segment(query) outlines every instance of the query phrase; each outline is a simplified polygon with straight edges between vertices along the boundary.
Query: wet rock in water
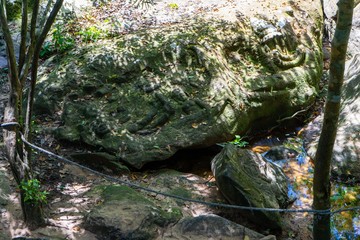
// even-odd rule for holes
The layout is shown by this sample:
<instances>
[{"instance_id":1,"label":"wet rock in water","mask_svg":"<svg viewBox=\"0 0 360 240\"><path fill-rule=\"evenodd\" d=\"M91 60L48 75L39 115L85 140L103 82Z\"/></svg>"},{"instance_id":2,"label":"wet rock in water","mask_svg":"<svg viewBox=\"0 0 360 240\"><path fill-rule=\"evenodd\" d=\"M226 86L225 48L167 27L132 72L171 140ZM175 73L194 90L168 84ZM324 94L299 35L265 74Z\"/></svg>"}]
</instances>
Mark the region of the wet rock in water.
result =
<instances>
[{"instance_id":1,"label":"wet rock in water","mask_svg":"<svg viewBox=\"0 0 360 240\"><path fill-rule=\"evenodd\" d=\"M345 72L345 79L343 88L342 103L337 134L334 146L332 164L332 172L337 175L352 176L360 180L360 66L360 54L356 54L351 60L347 62ZM308 155L314 159L316 154L317 144L321 130L321 127L323 119L323 114L319 116L305 128L304 136L306 141Z\"/></svg>"},{"instance_id":2,"label":"wet rock in water","mask_svg":"<svg viewBox=\"0 0 360 240\"><path fill-rule=\"evenodd\" d=\"M153 239L159 236L159 230L177 222L182 217L181 210L177 208L172 208L167 211L164 211L159 208L151 201L133 189L123 186L107 186L102 189L100 187L97 191L101 191L102 198L102 202L88 213L85 219L84 226L86 230L96 234L99 238L104 240L123 239Z\"/></svg>"},{"instance_id":3,"label":"wet rock in water","mask_svg":"<svg viewBox=\"0 0 360 240\"><path fill-rule=\"evenodd\" d=\"M292 149L284 147L285 146L275 146L277 147L273 147L263 155L267 160L276 161L280 161L284 160L293 159L299 154L298 152Z\"/></svg>"},{"instance_id":4,"label":"wet rock in water","mask_svg":"<svg viewBox=\"0 0 360 240\"><path fill-rule=\"evenodd\" d=\"M235 2L233 8L219 6L219 12L227 11L227 14L219 16L216 11L203 12L204 16L185 20L123 35L113 39L102 40L73 50L61 59L57 58L49 59L40 70L34 109L35 114L45 114L56 118L54 112L61 113L61 125L53 132L57 139L73 142L81 142L96 149L110 153L133 167L140 168L150 162L168 159L180 149L208 147L217 143L231 140L233 136L255 128L266 128L277 120L288 116L313 103L317 94L318 85L322 72L321 30L322 26L320 1L314 1L310 8L305 4L283 6L280 2L272 2L279 11L272 11L255 1L250 2L257 7L250 7L248 12L244 12L244 6ZM257 14L250 9L262 12Z\"/></svg>"},{"instance_id":5,"label":"wet rock in water","mask_svg":"<svg viewBox=\"0 0 360 240\"><path fill-rule=\"evenodd\" d=\"M238 148L228 143L224 148L212 161L212 170L216 180L219 189L224 196L230 203L245 206L265 208L286 208L289 204L290 200L288 196L288 188L287 179L281 168L271 163L264 160L261 155L248 150ZM261 226L272 228L281 228L282 225L280 213L275 212L257 211L246 211L244 210L242 214Z\"/></svg>"}]
</instances>

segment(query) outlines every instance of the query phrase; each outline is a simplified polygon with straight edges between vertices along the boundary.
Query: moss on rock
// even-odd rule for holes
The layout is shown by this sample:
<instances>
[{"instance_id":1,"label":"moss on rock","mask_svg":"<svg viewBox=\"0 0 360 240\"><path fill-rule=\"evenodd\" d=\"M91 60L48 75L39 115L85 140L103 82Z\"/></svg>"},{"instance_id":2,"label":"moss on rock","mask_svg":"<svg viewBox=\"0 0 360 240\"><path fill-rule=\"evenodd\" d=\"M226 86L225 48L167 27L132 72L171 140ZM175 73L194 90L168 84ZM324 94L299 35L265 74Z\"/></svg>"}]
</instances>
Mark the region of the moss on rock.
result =
<instances>
[{"instance_id":1,"label":"moss on rock","mask_svg":"<svg viewBox=\"0 0 360 240\"><path fill-rule=\"evenodd\" d=\"M196 19L171 26L144 30L109 40L104 40L73 51L57 64L49 75L40 78L35 104L38 114L60 111L63 124L56 131L58 137L64 140L84 142L93 147L109 153L137 168L149 162L167 159L180 149L192 147L204 147L229 140L236 134L242 134L250 129L267 127L282 118L290 116L295 112L311 104L315 98L321 73L321 49L320 36L313 31L309 31L298 37L295 32L308 26L310 22L317 21L312 14L303 19L296 13L294 17L278 16L272 20L258 16L251 18L240 16L233 22L211 19ZM277 25L281 17L291 18L282 28ZM61 93L52 93L51 89L62 89ZM275 35L269 35L269 29L275 31ZM296 21L297 25L291 25L289 21Z\"/></svg>"}]
</instances>

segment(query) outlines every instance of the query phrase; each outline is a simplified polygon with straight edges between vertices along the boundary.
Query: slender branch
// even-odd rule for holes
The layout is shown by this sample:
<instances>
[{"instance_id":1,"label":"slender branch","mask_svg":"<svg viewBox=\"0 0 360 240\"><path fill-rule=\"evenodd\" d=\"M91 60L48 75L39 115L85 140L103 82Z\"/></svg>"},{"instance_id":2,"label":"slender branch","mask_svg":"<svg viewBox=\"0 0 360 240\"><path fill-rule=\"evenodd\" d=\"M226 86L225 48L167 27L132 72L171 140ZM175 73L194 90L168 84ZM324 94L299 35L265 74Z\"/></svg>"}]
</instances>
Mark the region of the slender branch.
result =
<instances>
[{"instance_id":1,"label":"slender branch","mask_svg":"<svg viewBox=\"0 0 360 240\"><path fill-rule=\"evenodd\" d=\"M37 19L39 11L40 0L34 0L33 8L32 13L31 23L30 36L31 42L34 42L36 38L36 27Z\"/></svg>"},{"instance_id":2,"label":"slender branch","mask_svg":"<svg viewBox=\"0 0 360 240\"><path fill-rule=\"evenodd\" d=\"M25 62L26 52L26 45L27 31L28 19L27 15L28 7L28 2L27 0L23 0L22 3L22 14L21 33L20 51L19 54L19 61L18 72L21 72L21 70Z\"/></svg>"},{"instance_id":3,"label":"slender branch","mask_svg":"<svg viewBox=\"0 0 360 240\"><path fill-rule=\"evenodd\" d=\"M40 21L38 27L40 28L38 29L43 29L49 12L50 12L51 8L51 6L53 2L52 0L48 0L48 2L45 9L43 13L43 15Z\"/></svg>"},{"instance_id":4,"label":"slender branch","mask_svg":"<svg viewBox=\"0 0 360 240\"><path fill-rule=\"evenodd\" d=\"M308 111L310 107L312 107L313 104L311 104L311 105L304 109L300 110L296 112L292 115L288 117L287 117L277 120L278 123L280 123L287 120L290 120L297 116L298 114Z\"/></svg>"},{"instance_id":5,"label":"slender branch","mask_svg":"<svg viewBox=\"0 0 360 240\"><path fill-rule=\"evenodd\" d=\"M26 112L25 125L25 138L29 139L28 138L31 130L31 120L33 107L33 103L35 91L35 87L37 79L38 63L39 59L39 55L41 48L42 45L60 9L64 0L57 0L53 7L53 8L40 35L37 40L33 57L31 76L31 83L28 95L27 108Z\"/></svg>"},{"instance_id":6,"label":"slender branch","mask_svg":"<svg viewBox=\"0 0 360 240\"><path fill-rule=\"evenodd\" d=\"M10 75L10 81L11 87L17 91L19 90L20 86L19 84L18 73L16 65L16 58L14 49L14 45L8 25L6 17L4 5L3 2L6 0L2 0L2 3L0 7L0 21L4 37L6 44L8 56L8 60L11 77Z\"/></svg>"},{"instance_id":7,"label":"slender branch","mask_svg":"<svg viewBox=\"0 0 360 240\"><path fill-rule=\"evenodd\" d=\"M21 70L19 79L23 87L25 85L25 81L28 74L32 58L33 58L34 51L36 43L36 26L37 18L39 10L39 0L35 0L33 5L33 9L31 21L30 32L30 44L25 60L25 65Z\"/></svg>"},{"instance_id":8,"label":"slender branch","mask_svg":"<svg viewBox=\"0 0 360 240\"><path fill-rule=\"evenodd\" d=\"M35 49L35 55L39 54L43 43L51 27L54 22L57 15L62 5L64 0L57 0L54 5L52 10L49 16L41 33L37 41L37 43Z\"/></svg>"}]
</instances>

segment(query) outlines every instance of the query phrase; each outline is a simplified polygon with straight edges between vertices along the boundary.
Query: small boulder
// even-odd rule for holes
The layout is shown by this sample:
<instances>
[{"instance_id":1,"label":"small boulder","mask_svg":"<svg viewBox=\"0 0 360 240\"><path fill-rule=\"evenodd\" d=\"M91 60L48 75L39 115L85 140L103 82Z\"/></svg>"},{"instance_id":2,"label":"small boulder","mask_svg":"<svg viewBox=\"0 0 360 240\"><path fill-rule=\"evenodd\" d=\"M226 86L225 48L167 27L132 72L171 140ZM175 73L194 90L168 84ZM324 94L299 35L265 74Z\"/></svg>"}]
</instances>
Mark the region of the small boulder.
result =
<instances>
[{"instance_id":1,"label":"small boulder","mask_svg":"<svg viewBox=\"0 0 360 240\"><path fill-rule=\"evenodd\" d=\"M292 159L296 158L296 155L297 157L299 153L296 150L292 149L282 146L274 146L276 147L272 147L270 150L263 154L264 158L271 161L280 161Z\"/></svg>"},{"instance_id":2,"label":"small boulder","mask_svg":"<svg viewBox=\"0 0 360 240\"><path fill-rule=\"evenodd\" d=\"M96 234L99 238L104 240L121 239L155 239L158 235L158 230L178 221L182 217L181 210L174 208L169 209L165 211L159 208L150 200L146 198L140 193L126 186L114 186L99 187L100 191L101 191L102 201L98 206L92 209L86 217L84 225L85 229Z\"/></svg>"},{"instance_id":3,"label":"small boulder","mask_svg":"<svg viewBox=\"0 0 360 240\"><path fill-rule=\"evenodd\" d=\"M287 193L288 189L287 179L281 168L271 163L264 160L261 155L245 149L240 149L228 143L224 148L212 161L212 170L219 188L223 195L230 203L242 206L247 206L263 208L286 208L289 204L290 200ZM270 228L281 228L281 214L276 212L256 211L247 211L243 210L244 215L254 222L262 226Z\"/></svg>"}]
</instances>

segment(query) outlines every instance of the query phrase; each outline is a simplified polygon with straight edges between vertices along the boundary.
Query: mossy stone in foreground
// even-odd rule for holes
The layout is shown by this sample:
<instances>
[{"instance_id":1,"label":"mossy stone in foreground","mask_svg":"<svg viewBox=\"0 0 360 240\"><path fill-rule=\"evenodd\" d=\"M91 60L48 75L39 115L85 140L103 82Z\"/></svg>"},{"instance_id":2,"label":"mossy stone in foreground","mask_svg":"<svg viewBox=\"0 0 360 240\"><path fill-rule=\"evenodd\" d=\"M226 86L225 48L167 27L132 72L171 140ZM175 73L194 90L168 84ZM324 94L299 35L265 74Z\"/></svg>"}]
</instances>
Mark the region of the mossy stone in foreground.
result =
<instances>
[{"instance_id":1,"label":"mossy stone in foreground","mask_svg":"<svg viewBox=\"0 0 360 240\"><path fill-rule=\"evenodd\" d=\"M96 187L98 188L93 190L101 194L102 200L99 205L93 208L88 214L85 219L85 228L95 234L102 239L155 239L158 235L158 230L178 221L182 216L181 210L177 208L171 208L164 210L156 206L154 202L135 190L126 186L110 185L111 186Z\"/></svg>"}]
</instances>

